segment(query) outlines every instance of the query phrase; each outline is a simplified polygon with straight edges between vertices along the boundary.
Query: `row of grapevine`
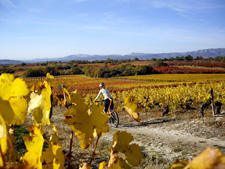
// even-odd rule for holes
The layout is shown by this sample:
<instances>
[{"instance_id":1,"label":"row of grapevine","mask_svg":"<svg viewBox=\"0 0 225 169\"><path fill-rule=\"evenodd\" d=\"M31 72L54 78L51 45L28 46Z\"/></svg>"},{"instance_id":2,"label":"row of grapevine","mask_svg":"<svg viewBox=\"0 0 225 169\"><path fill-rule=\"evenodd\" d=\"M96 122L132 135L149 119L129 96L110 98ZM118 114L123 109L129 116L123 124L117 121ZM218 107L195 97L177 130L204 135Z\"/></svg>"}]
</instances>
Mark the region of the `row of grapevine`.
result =
<instances>
[{"instance_id":1,"label":"row of grapevine","mask_svg":"<svg viewBox=\"0 0 225 169\"><path fill-rule=\"evenodd\" d=\"M214 92L214 99L215 103L217 101L223 104L225 104L225 86L224 82L215 82L209 83L211 82L207 83L198 83L191 85L179 85L176 87L151 88L136 88L130 91L124 91L121 93L116 93L114 97L119 99L120 100L124 100L125 96L129 94L130 96L137 97L139 101L139 103L148 108L155 106L153 105L158 105L161 107L164 105L169 105L169 110L172 111L176 110L182 106L183 106L187 105L190 101L194 104L199 104L202 102L206 102L211 98L211 94L210 92L212 88Z\"/></svg>"},{"instance_id":2,"label":"row of grapevine","mask_svg":"<svg viewBox=\"0 0 225 169\"><path fill-rule=\"evenodd\" d=\"M68 125L71 129L70 145L68 154L64 154L63 150L65 149L61 144L58 138L59 134L54 124L50 122L49 116L51 107L51 81L54 77L47 73L45 81L39 81L28 88L24 80L20 78L14 79L13 75L9 74L2 74L0 77L0 168L32 168L37 169L45 168L64 169L67 160L68 164L68 168L90 169L93 161L95 157L106 151L110 151L110 157L108 163L104 161L99 164L99 169L111 169L115 168L122 169L130 169L139 166L142 158L141 148L137 144L133 143L133 136L126 132L119 132L115 133L113 139L111 147L100 152L96 152L96 148L101 137L109 131L108 120L110 115L102 113L103 107L100 105L92 104L86 100L76 91L70 93L63 87L64 100L59 100L66 108L64 115L65 120L63 125ZM128 93L127 92L117 93L117 98L123 99L124 107L132 117L138 121L142 121L137 114L141 111L140 101L147 93L149 101L157 100L162 102L171 95L177 95L169 88L165 88L164 91L158 91L143 89L135 89ZM182 168L190 168L197 169L200 164L202 169L211 168L219 166L225 167L224 155L216 149L207 149L192 161L176 162L171 165L171 169ZM14 126L24 124L25 120L28 116L32 116L33 124L28 128L30 136L23 136L23 140L26 147L27 151L22 157L15 153L17 148L13 142L15 138L14 130ZM75 166L71 160L75 156L72 152L72 148L74 133L80 141L80 147L82 150L86 149L91 145L95 145L94 149L88 161L83 161L79 166ZM43 136L43 128L47 125L51 126L52 134L49 140L45 140ZM216 84L212 84L215 89L222 89L224 90L224 86L220 83ZM206 159L210 162L203 165L201 164L202 158ZM45 141L49 145L44 151L43 147ZM180 87L180 91L184 93L187 89ZM205 92L213 86L205 87ZM186 93L186 96L192 96L193 93ZM215 99L220 99L220 97L215 96ZM177 97L171 97L173 101ZM200 100L205 98L198 97ZM199 86L202 90L204 87ZM219 90L217 92L224 92Z\"/></svg>"},{"instance_id":3,"label":"row of grapevine","mask_svg":"<svg viewBox=\"0 0 225 169\"><path fill-rule=\"evenodd\" d=\"M64 115L65 120L63 125L68 125L71 129L71 137L69 151L68 155L63 153L64 148L62 146L58 138L59 134L54 123L51 123L49 118L51 106L51 81L54 77L49 74L47 74L45 81L34 83L29 89L24 80L20 78L14 79L14 76L10 74L2 74L0 77L0 168L18 168L39 169L43 168L48 169L61 169L65 168L66 160L68 163L68 168L90 169L93 161L95 157L106 151L110 151L110 158L108 164L104 161L99 166L100 169L113 168L129 168L139 166L142 156L141 150L139 146L131 141L134 139L132 135L126 132L118 132L114 135L111 147L110 147L102 152L96 152L96 148L100 139L109 129L108 123L109 115L102 113L103 108L101 105L87 104L78 92L69 93L64 87L63 90L66 96L62 103L67 109ZM33 124L28 129L30 135L22 137L27 150L27 151L22 157L15 152L17 152L18 147L13 143L15 139L14 126L19 126L23 124L28 116L32 116ZM95 147L88 161L84 161L78 166L74 165L71 160L75 156L72 152L73 137L74 133L80 141L80 147L82 150L87 149L90 145L95 144ZM45 140L43 136L43 127L47 126L51 126L52 134L49 140ZM44 142L48 144L47 148L43 150Z\"/></svg>"},{"instance_id":4,"label":"row of grapevine","mask_svg":"<svg viewBox=\"0 0 225 169\"><path fill-rule=\"evenodd\" d=\"M199 82L216 81L224 81L225 79L225 74L153 74L151 75L145 75L129 76L119 77L117 78L123 79L138 80L154 82Z\"/></svg>"}]
</instances>

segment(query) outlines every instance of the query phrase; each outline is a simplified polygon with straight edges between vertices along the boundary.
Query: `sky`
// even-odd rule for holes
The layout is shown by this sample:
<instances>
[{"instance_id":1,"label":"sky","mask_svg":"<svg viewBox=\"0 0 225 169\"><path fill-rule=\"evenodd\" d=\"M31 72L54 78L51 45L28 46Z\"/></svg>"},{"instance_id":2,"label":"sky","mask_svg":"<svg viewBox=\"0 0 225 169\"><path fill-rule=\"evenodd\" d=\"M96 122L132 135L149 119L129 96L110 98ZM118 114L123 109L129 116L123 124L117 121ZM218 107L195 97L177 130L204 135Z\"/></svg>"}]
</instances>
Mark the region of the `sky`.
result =
<instances>
[{"instance_id":1,"label":"sky","mask_svg":"<svg viewBox=\"0 0 225 169\"><path fill-rule=\"evenodd\" d=\"M26 60L38 58L53 58L62 57L74 54L115 54L146 53L185 52L211 48L225 48L225 0L0 0L0 59L7 59Z\"/></svg>"}]
</instances>

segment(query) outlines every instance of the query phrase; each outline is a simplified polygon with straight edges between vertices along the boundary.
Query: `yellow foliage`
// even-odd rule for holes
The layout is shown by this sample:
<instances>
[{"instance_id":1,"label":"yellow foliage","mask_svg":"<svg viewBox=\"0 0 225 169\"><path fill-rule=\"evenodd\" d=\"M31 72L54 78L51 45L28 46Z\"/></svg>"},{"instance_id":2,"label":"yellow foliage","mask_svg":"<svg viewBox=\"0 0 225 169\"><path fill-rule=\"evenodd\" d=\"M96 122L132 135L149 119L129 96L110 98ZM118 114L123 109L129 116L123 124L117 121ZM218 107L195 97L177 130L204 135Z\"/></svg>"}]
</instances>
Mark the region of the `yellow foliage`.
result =
<instances>
[{"instance_id":1,"label":"yellow foliage","mask_svg":"<svg viewBox=\"0 0 225 169\"><path fill-rule=\"evenodd\" d=\"M58 145L52 145L52 146L48 148L47 147L45 152L43 152L42 159L41 157L43 163L45 161L46 164L45 164L44 168L47 169L64 169L65 167L64 168L65 161L64 154L62 152L62 147Z\"/></svg>"},{"instance_id":2,"label":"yellow foliage","mask_svg":"<svg viewBox=\"0 0 225 169\"><path fill-rule=\"evenodd\" d=\"M100 163L99 168L100 169L107 169L106 164L106 162L104 161Z\"/></svg>"},{"instance_id":3,"label":"yellow foliage","mask_svg":"<svg viewBox=\"0 0 225 169\"><path fill-rule=\"evenodd\" d=\"M181 161L177 160L177 161L171 164L170 169L184 169L185 167L186 165L187 167L188 161L187 160Z\"/></svg>"},{"instance_id":4,"label":"yellow foliage","mask_svg":"<svg viewBox=\"0 0 225 169\"><path fill-rule=\"evenodd\" d=\"M224 169L225 167L225 155L222 154L218 149L209 147L206 149L190 162L188 164L188 161L177 161L171 165L170 169Z\"/></svg>"},{"instance_id":5,"label":"yellow foliage","mask_svg":"<svg viewBox=\"0 0 225 169\"><path fill-rule=\"evenodd\" d=\"M47 81L51 82L52 79L54 79L54 76L49 73L46 74Z\"/></svg>"},{"instance_id":6,"label":"yellow foliage","mask_svg":"<svg viewBox=\"0 0 225 169\"><path fill-rule=\"evenodd\" d=\"M117 162L112 164L111 167L110 165L108 169L131 169L131 166L128 165L124 159L120 158L119 158Z\"/></svg>"},{"instance_id":7,"label":"yellow foliage","mask_svg":"<svg viewBox=\"0 0 225 169\"><path fill-rule=\"evenodd\" d=\"M2 74L0 77L0 113L3 118L4 119L6 124L11 125L20 125L24 123L27 111L27 102L25 98L23 97L25 96L29 93L29 89L27 87L25 82L20 78L18 78L14 80L14 76L10 74Z\"/></svg>"},{"instance_id":8,"label":"yellow foliage","mask_svg":"<svg viewBox=\"0 0 225 169\"><path fill-rule=\"evenodd\" d=\"M124 107L131 116L132 117L136 120L136 121L141 122L141 120L139 116L139 111L143 110L142 109L142 107L139 107L138 104L139 100L135 97L130 98L129 94L126 98L125 96L124 103Z\"/></svg>"},{"instance_id":9,"label":"yellow foliage","mask_svg":"<svg viewBox=\"0 0 225 169\"><path fill-rule=\"evenodd\" d=\"M6 125L2 117L1 116L0 114L0 149L3 156L6 154L7 150L7 130ZM3 159L1 158L3 158L0 154L0 167L3 167Z\"/></svg>"},{"instance_id":10,"label":"yellow foliage","mask_svg":"<svg viewBox=\"0 0 225 169\"><path fill-rule=\"evenodd\" d=\"M69 116L78 115L84 113L86 113L88 110L88 105L86 105L83 99L79 93L75 91L76 92L71 93L70 95L72 106L73 104L72 108L71 108L63 115L65 116Z\"/></svg>"},{"instance_id":11,"label":"yellow foliage","mask_svg":"<svg viewBox=\"0 0 225 169\"><path fill-rule=\"evenodd\" d=\"M91 164L89 164L85 162L84 161L82 166L79 166L79 169L92 169L90 165Z\"/></svg>"},{"instance_id":12,"label":"yellow foliage","mask_svg":"<svg viewBox=\"0 0 225 169\"><path fill-rule=\"evenodd\" d=\"M40 169L42 168L41 157L42 153L42 149L44 141L42 134L41 128L35 125L28 128L28 129L30 133L30 136L23 136L23 138L27 151L23 157L23 160L25 164L34 168Z\"/></svg>"},{"instance_id":13,"label":"yellow foliage","mask_svg":"<svg viewBox=\"0 0 225 169\"><path fill-rule=\"evenodd\" d=\"M71 95L71 99L73 104L64 115L65 116L67 117L64 123L71 126L71 128L76 134L79 140L81 140L80 143L81 148L84 149L88 147L96 136L101 136L108 131L109 126L107 124L109 116L106 114L101 113L102 111L102 107L99 107L95 105L92 105L92 111L88 111L88 107L78 93L74 93Z\"/></svg>"},{"instance_id":14,"label":"yellow foliage","mask_svg":"<svg viewBox=\"0 0 225 169\"><path fill-rule=\"evenodd\" d=\"M142 155L140 147L136 144L129 144L133 141L133 137L130 133L124 132L118 132L114 135L113 140L112 147L112 151L116 152L117 151L122 153L125 154L125 159L129 164L133 166L137 166L140 164L142 157ZM119 157L117 153L110 154L114 156L114 158L117 157L117 160L114 161L117 163L118 163L118 157ZM123 164L123 163L120 159L121 164ZM111 163L113 163L112 161Z\"/></svg>"},{"instance_id":15,"label":"yellow foliage","mask_svg":"<svg viewBox=\"0 0 225 169\"><path fill-rule=\"evenodd\" d=\"M194 159L191 161L187 168L198 169L209 169L207 168L214 169L221 169L225 168L225 155L222 154L218 149L209 147L206 149Z\"/></svg>"},{"instance_id":16,"label":"yellow foliage","mask_svg":"<svg viewBox=\"0 0 225 169\"><path fill-rule=\"evenodd\" d=\"M33 111L32 116L36 123L40 124L44 126L45 125L50 124L49 116L51 105L51 98L50 100L51 92L51 88L48 82L45 82L40 94L33 92L32 92L30 96L31 100L30 100L28 109L29 113L32 111ZM43 84L38 84L41 85Z\"/></svg>"},{"instance_id":17,"label":"yellow foliage","mask_svg":"<svg viewBox=\"0 0 225 169\"><path fill-rule=\"evenodd\" d=\"M46 148L46 150L43 154L41 158L42 163L44 162L46 163L43 168L46 169L64 169L65 159L64 155L62 151L62 147L61 144L58 139L58 135L57 130L54 124L52 122L51 125L53 130L53 134L50 137L50 141L49 148Z\"/></svg>"}]
</instances>

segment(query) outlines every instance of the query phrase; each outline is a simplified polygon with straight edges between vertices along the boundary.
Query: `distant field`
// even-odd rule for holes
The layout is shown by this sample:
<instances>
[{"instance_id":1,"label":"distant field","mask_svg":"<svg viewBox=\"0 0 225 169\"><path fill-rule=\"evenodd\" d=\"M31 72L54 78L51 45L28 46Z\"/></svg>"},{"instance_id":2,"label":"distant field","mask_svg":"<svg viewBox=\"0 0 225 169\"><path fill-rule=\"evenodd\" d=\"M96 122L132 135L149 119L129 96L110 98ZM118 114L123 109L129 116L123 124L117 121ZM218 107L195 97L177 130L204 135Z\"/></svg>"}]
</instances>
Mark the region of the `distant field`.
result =
<instances>
[{"instance_id":1,"label":"distant field","mask_svg":"<svg viewBox=\"0 0 225 169\"><path fill-rule=\"evenodd\" d=\"M53 90L57 92L60 91L60 87L62 83L69 91L77 90L83 93L87 93L91 92L92 93L96 93L99 91L99 87L98 87L101 82L104 82L106 85L108 89L122 89L134 87L139 86L148 86L149 82L148 81L144 82L136 81L126 81L122 79L113 79L97 78L93 78L87 77L83 75L66 75L62 76L56 76L54 80L53 79L51 85L53 88ZM36 77L38 78L25 78L25 80L30 87L33 83L33 82L42 80L45 78Z\"/></svg>"},{"instance_id":2,"label":"distant field","mask_svg":"<svg viewBox=\"0 0 225 169\"><path fill-rule=\"evenodd\" d=\"M105 83L107 88L114 91L126 90L129 89L142 87L161 86L159 87L166 86L175 85L185 83L199 82L220 81L225 81L225 74L155 74L153 75L144 75L132 76L128 76L113 78L93 78L87 77L83 75L72 75L56 76L51 85L52 85L53 89L55 92L59 92L61 84L64 84L69 91L77 90L82 93L97 93L99 90L99 86L98 88L99 83L103 82ZM39 81L44 79L39 77L40 78L25 78L26 81L28 85L30 85L35 81Z\"/></svg>"},{"instance_id":3,"label":"distant field","mask_svg":"<svg viewBox=\"0 0 225 169\"><path fill-rule=\"evenodd\" d=\"M177 66L175 67L182 68L187 68L200 69L207 69L211 70L209 69L214 70L224 70L225 72L224 68L218 67L209 67L197 66L199 67L193 66Z\"/></svg>"},{"instance_id":4,"label":"distant field","mask_svg":"<svg viewBox=\"0 0 225 169\"><path fill-rule=\"evenodd\" d=\"M161 82L199 82L216 81L224 81L225 79L225 74L153 74L151 75L145 75L129 76L117 77L120 79L138 80L144 81Z\"/></svg>"}]
</instances>

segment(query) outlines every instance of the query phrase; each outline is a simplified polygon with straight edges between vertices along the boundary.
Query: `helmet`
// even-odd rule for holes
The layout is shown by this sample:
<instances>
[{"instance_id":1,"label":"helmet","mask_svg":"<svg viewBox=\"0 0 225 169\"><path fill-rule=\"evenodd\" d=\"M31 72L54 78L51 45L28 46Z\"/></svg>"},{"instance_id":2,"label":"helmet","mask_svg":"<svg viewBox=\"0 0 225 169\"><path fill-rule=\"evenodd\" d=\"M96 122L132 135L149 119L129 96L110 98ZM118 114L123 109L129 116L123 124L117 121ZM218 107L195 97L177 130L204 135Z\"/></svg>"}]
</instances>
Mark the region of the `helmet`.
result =
<instances>
[{"instance_id":1,"label":"helmet","mask_svg":"<svg viewBox=\"0 0 225 169\"><path fill-rule=\"evenodd\" d=\"M99 86L100 88L106 85L104 83L100 83Z\"/></svg>"}]
</instances>

